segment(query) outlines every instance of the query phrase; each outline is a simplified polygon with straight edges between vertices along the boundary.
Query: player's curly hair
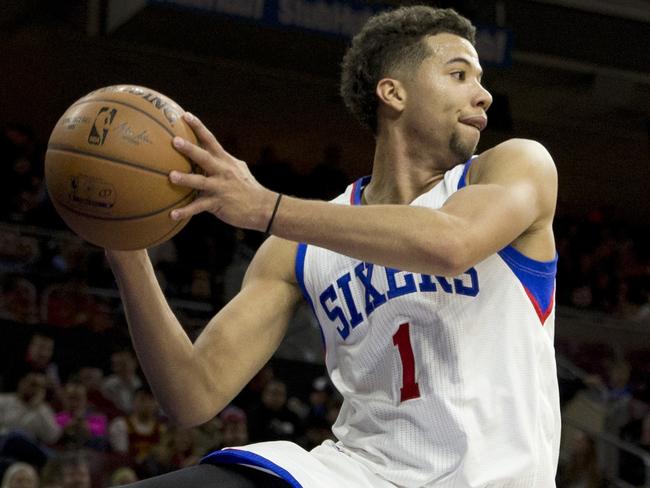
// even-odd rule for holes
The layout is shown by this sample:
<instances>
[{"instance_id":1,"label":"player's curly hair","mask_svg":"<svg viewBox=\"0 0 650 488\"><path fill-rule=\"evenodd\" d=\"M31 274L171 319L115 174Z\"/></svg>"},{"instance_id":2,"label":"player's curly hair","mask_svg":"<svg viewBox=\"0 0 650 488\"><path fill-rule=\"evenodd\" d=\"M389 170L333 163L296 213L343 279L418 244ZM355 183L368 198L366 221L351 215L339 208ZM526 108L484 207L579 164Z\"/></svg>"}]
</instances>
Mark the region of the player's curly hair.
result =
<instances>
[{"instance_id":1,"label":"player's curly hair","mask_svg":"<svg viewBox=\"0 0 650 488\"><path fill-rule=\"evenodd\" d=\"M475 28L470 21L452 9L442 9L419 5L399 8L378 14L370 18L362 29L353 39L350 47L343 58L340 93L347 108L366 126L376 134L378 99L375 93L377 84L383 77L394 74L401 69L416 69L425 58L431 54L426 44L422 40L427 36L445 32L455 34L475 43Z\"/></svg>"}]
</instances>

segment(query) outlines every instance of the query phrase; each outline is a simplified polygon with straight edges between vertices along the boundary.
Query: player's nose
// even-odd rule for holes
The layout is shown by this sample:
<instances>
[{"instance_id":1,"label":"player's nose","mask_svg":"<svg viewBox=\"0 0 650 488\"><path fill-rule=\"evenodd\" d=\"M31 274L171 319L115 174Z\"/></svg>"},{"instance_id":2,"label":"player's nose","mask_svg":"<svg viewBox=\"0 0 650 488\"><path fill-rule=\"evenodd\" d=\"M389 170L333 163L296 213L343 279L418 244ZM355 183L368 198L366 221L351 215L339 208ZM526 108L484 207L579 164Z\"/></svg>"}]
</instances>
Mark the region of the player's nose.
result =
<instances>
[{"instance_id":1,"label":"player's nose","mask_svg":"<svg viewBox=\"0 0 650 488\"><path fill-rule=\"evenodd\" d=\"M474 99L474 105L481 108L486 112L493 102L493 98L490 92L481 84L477 82L477 90Z\"/></svg>"}]
</instances>

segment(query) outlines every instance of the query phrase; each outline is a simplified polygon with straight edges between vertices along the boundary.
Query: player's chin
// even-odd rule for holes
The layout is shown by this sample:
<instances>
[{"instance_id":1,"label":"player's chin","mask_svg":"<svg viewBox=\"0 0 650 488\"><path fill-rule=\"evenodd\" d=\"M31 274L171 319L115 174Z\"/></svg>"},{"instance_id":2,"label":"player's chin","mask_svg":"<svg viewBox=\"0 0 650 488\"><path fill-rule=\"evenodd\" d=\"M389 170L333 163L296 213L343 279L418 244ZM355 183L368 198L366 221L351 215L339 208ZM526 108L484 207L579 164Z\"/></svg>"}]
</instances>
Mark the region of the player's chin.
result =
<instances>
[{"instance_id":1,"label":"player's chin","mask_svg":"<svg viewBox=\"0 0 650 488\"><path fill-rule=\"evenodd\" d=\"M450 147L455 157L455 164L461 164L465 162L475 153L480 137L480 132L476 129L474 134L469 134L465 131L461 134L457 132L453 134L450 143Z\"/></svg>"}]
</instances>

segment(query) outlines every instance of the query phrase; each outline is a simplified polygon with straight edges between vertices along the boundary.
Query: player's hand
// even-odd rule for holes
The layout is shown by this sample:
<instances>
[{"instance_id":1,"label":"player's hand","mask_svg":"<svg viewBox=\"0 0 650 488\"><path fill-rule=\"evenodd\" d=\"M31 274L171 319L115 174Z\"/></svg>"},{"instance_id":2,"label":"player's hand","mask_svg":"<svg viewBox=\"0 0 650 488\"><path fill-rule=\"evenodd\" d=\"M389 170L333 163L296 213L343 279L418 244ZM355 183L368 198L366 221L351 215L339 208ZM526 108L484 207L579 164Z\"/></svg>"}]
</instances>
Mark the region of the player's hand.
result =
<instances>
[{"instance_id":1,"label":"player's hand","mask_svg":"<svg viewBox=\"0 0 650 488\"><path fill-rule=\"evenodd\" d=\"M193 130L200 144L196 145L179 137L174 138L173 145L179 152L190 159L202 169L205 174L189 173L173 171L169 175L171 183L197 190L200 194L194 201L186 206L172 211L170 216L175 220L186 219L201 212L210 212L225 222L234 226L261 231L265 230L273 209L277 194L265 188L256 181L245 162L239 160L224 150L213 134L206 128L198 118L186 112L183 117Z\"/></svg>"}]
</instances>

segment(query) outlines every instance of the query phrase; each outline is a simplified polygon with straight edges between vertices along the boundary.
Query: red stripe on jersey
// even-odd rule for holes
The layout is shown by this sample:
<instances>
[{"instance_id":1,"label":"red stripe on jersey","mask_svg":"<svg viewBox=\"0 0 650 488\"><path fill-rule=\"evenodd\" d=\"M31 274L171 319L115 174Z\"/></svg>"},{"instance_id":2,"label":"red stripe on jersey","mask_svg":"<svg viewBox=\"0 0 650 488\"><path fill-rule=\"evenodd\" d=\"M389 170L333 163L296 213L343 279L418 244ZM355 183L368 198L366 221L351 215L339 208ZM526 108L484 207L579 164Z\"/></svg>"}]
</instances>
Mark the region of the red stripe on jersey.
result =
<instances>
[{"instance_id":1,"label":"red stripe on jersey","mask_svg":"<svg viewBox=\"0 0 650 488\"><path fill-rule=\"evenodd\" d=\"M538 301L528 288L524 287L525 291L531 302L543 326L546 320L550 314L553 308L554 302L554 289L553 291L548 306L546 310L542 310L540 305Z\"/></svg>"},{"instance_id":2,"label":"red stripe on jersey","mask_svg":"<svg viewBox=\"0 0 650 488\"><path fill-rule=\"evenodd\" d=\"M350 205L355 205L355 201L354 200L358 185L360 185L361 179L357 179L353 184L350 196Z\"/></svg>"}]
</instances>

